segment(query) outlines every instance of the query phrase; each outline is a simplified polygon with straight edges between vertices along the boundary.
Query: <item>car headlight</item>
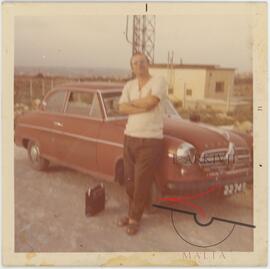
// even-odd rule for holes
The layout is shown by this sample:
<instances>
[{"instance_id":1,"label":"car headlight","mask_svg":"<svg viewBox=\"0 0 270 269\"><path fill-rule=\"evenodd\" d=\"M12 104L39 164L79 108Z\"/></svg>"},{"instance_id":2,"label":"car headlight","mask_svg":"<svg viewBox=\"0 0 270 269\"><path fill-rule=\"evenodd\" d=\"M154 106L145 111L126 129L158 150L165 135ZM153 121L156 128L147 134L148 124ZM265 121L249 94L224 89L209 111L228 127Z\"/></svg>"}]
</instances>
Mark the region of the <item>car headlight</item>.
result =
<instances>
[{"instance_id":1,"label":"car headlight","mask_svg":"<svg viewBox=\"0 0 270 269\"><path fill-rule=\"evenodd\" d=\"M188 166L194 164L196 159L196 150L194 146L186 142L182 144L177 148L174 160L178 163L182 165Z\"/></svg>"}]
</instances>

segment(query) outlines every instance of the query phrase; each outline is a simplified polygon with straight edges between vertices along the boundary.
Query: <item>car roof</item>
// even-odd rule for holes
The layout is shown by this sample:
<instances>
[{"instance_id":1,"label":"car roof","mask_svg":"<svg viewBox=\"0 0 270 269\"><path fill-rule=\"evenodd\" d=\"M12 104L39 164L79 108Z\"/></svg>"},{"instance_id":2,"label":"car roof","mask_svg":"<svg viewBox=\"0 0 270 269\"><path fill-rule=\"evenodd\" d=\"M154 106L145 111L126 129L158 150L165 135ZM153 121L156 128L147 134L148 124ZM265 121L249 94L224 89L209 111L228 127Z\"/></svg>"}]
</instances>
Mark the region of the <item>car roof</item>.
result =
<instances>
[{"instance_id":1,"label":"car roof","mask_svg":"<svg viewBox=\"0 0 270 269\"><path fill-rule=\"evenodd\" d=\"M56 86L56 89L63 89L63 88L71 90L81 90L79 89L94 91L98 90L102 91L113 90L115 89L116 90L122 89L124 85L124 83L112 82L75 82L71 83L67 83L59 85Z\"/></svg>"}]
</instances>

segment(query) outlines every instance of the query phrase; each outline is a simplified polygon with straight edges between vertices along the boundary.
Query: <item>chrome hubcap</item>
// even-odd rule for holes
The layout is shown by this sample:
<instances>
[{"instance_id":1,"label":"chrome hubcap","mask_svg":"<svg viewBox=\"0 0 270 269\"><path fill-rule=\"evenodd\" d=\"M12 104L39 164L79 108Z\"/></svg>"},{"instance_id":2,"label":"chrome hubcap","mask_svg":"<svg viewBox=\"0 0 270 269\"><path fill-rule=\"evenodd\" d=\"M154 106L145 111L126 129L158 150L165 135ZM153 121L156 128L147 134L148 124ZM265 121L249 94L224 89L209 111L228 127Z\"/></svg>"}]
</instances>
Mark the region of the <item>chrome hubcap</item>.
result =
<instances>
[{"instance_id":1,"label":"chrome hubcap","mask_svg":"<svg viewBox=\"0 0 270 269\"><path fill-rule=\"evenodd\" d=\"M32 161L34 162L38 162L39 160L39 147L37 145L33 145L31 148L30 152L31 158Z\"/></svg>"}]
</instances>

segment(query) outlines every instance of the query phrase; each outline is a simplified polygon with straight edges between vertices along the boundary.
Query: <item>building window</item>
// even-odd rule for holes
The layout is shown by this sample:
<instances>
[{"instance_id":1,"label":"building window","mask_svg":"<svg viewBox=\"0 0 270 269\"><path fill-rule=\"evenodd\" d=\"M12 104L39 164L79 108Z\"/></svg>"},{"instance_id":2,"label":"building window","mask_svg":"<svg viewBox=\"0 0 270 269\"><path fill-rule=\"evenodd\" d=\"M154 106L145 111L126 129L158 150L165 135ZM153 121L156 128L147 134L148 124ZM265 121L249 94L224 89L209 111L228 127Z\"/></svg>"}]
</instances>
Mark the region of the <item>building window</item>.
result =
<instances>
[{"instance_id":1,"label":"building window","mask_svg":"<svg viewBox=\"0 0 270 269\"><path fill-rule=\"evenodd\" d=\"M188 96L192 96L192 89L186 89L186 95Z\"/></svg>"},{"instance_id":2,"label":"building window","mask_svg":"<svg viewBox=\"0 0 270 269\"><path fill-rule=\"evenodd\" d=\"M215 92L218 93L224 93L224 82L216 82Z\"/></svg>"}]
</instances>

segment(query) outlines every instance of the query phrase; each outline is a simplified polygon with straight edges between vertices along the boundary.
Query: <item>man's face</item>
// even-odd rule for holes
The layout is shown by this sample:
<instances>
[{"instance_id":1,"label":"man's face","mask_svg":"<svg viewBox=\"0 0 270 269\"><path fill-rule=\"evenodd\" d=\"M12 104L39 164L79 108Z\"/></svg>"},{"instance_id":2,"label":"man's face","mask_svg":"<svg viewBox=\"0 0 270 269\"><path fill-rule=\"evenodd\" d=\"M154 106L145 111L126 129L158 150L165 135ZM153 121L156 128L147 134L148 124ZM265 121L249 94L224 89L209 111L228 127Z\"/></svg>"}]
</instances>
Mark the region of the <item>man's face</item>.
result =
<instances>
[{"instance_id":1,"label":"man's face","mask_svg":"<svg viewBox=\"0 0 270 269\"><path fill-rule=\"evenodd\" d=\"M132 57L131 64L132 70L135 75L135 76L139 76L148 74L148 68L149 68L147 60L145 56L139 54Z\"/></svg>"}]
</instances>

